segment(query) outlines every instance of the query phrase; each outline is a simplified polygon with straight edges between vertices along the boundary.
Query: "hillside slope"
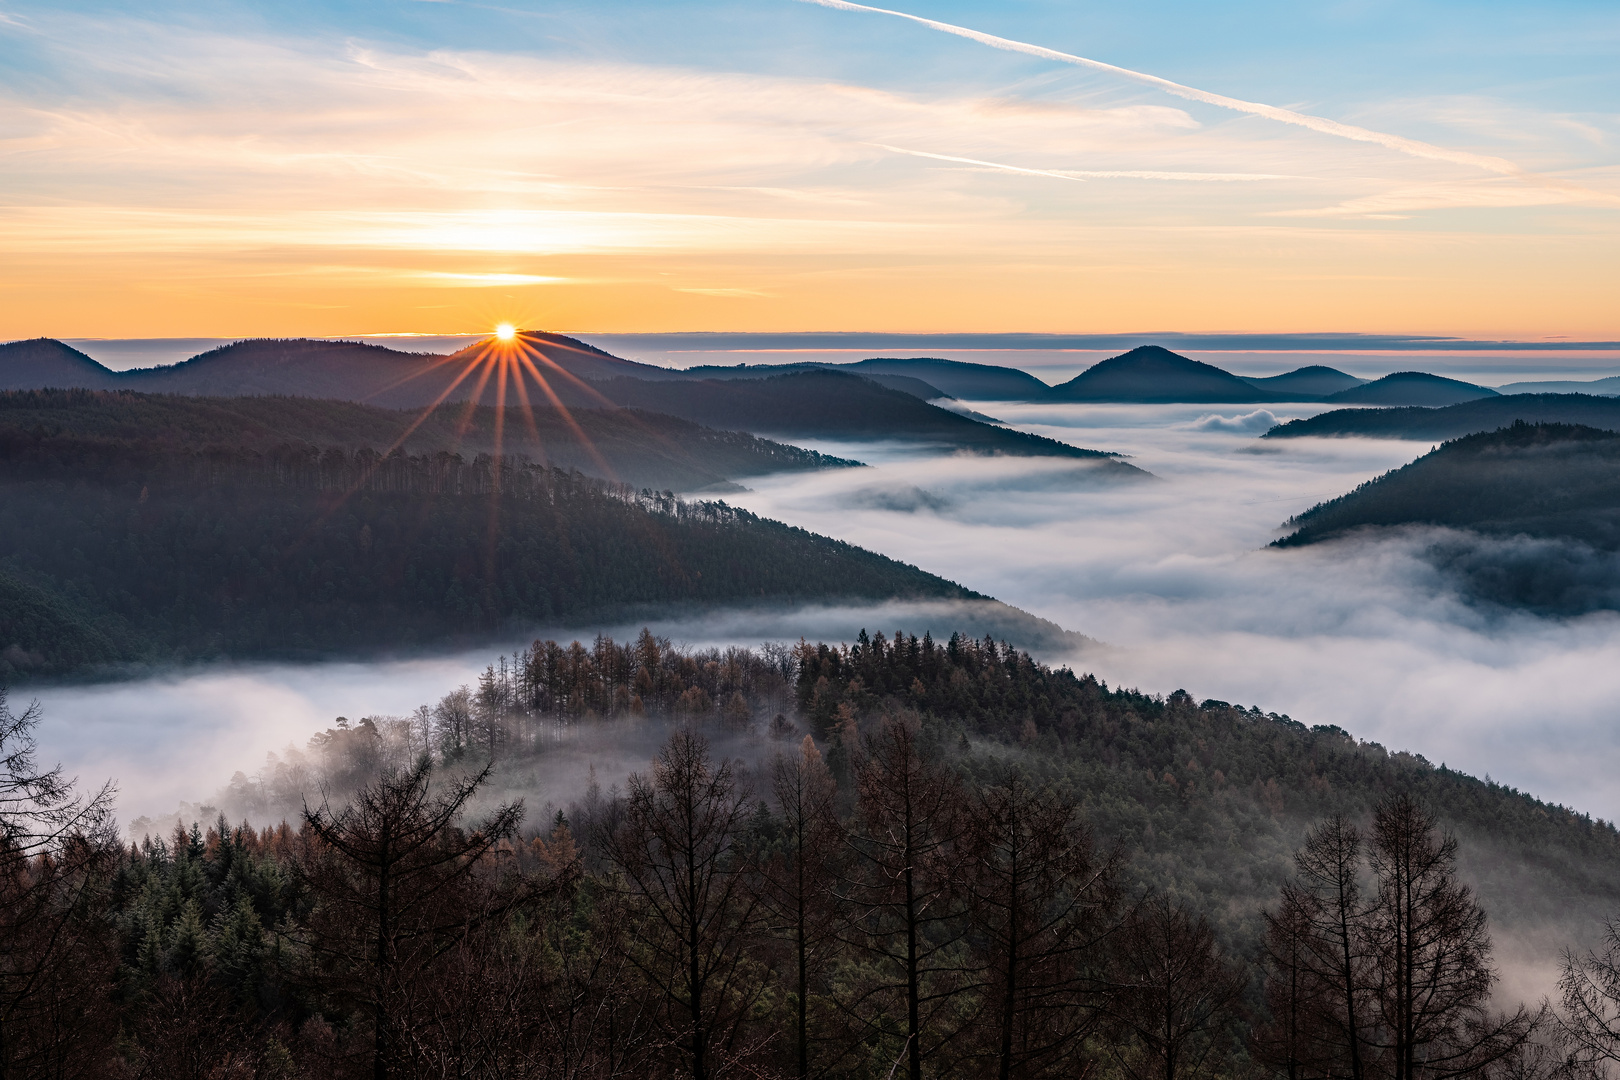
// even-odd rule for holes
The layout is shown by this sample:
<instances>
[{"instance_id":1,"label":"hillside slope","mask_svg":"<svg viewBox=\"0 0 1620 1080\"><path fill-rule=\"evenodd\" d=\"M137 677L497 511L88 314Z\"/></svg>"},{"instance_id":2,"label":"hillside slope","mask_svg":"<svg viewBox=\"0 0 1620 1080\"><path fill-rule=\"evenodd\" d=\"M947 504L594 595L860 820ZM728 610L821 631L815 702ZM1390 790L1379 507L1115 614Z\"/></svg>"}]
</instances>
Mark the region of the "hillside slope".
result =
<instances>
[{"instance_id":1,"label":"hillside slope","mask_svg":"<svg viewBox=\"0 0 1620 1080\"><path fill-rule=\"evenodd\" d=\"M117 385L119 376L82 352L54 339L40 338L0 344L0 390L29 389L48 387L106 389Z\"/></svg>"},{"instance_id":2,"label":"hillside slope","mask_svg":"<svg viewBox=\"0 0 1620 1080\"><path fill-rule=\"evenodd\" d=\"M1279 425L1267 431L1262 438L1327 437L1347 436L1431 441L1452 439L1476 432L1492 431L1515 422L1576 424L1620 431L1620 400L1581 394L1522 394L1487 397L1439 408L1410 407L1375 409L1340 409Z\"/></svg>"},{"instance_id":3,"label":"hillside slope","mask_svg":"<svg viewBox=\"0 0 1620 1080\"><path fill-rule=\"evenodd\" d=\"M1463 865L1500 934L1516 936L1515 960L1524 960L1524 946L1539 947L1543 964L1565 943L1572 924L1594 931L1614 912L1620 891L1620 836L1615 826L1378 744L1358 740L1335 726L1309 726L1284 715L1175 692L1165 695L1109 686L1093 676L1041 665L1026 654L986 641L957 641L932 649L880 635L862 648L819 647L798 671L799 705L814 731L828 729L841 704L863 717L902 707L922 713L938 746L973 745L959 760L969 773L985 780L1010 763L1081 797L1098 838L1121 845L1135 885L1189 898L1219 921L1247 956L1263 931L1258 911L1275 903L1277 888L1293 873L1292 856L1308 826L1334 812L1365 821L1373 804L1391 792L1414 792L1461 838Z\"/></svg>"},{"instance_id":4,"label":"hillside slope","mask_svg":"<svg viewBox=\"0 0 1620 1080\"><path fill-rule=\"evenodd\" d=\"M905 599L984 599L910 565L718 504L685 504L664 496L644 496L572 473L515 462L467 461L449 454L387 457L336 448L206 449L124 440L0 433L0 553L0 675L64 673L104 662L343 655L471 641L545 620L654 605Z\"/></svg>"},{"instance_id":5,"label":"hillside slope","mask_svg":"<svg viewBox=\"0 0 1620 1080\"><path fill-rule=\"evenodd\" d=\"M763 378L654 383L633 379L616 379L596 384L591 388L612 403L662 411L711 426L740 428L759 434L784 437L809 437L856 441L892 440L955 448L977 453L1019 456L1054 456L1095 459L1103 471L1122 479L1147 477L1146 473L1104 452L1079 448L1044 437L982 423L843 371L819 370ZM590 401L588 394L570 390L573 400Z\"/></svg>"},{"instance_id":6,"label":"hillside slope","mask_svg":"<svg viewBox=\"0 0 1620 1080\"><path fill-rule=\"evenodd\" d=\"M1609 550L1620 550L1620 433L1573 425L1520 423L1492 432L1474 434L1449 442L1410 464L1364 484L1351 493L1315 506L1289 521L1296 531L1276 543L1280 546L1308 544L1365 526L1434 525L1468 529L1495 535L1572 538Z\"/></svg>"},{"instance_id":7,"label":"hillside slope","mask_svg":"<svg viewBox=\"0 0 1620 1080\"><path fill-rule=\"evenodd\" d=\"M277 396L216 398L77 390L0 392L0 428L123 440L153 440L178 446L224 446L267 451L287 443L388 451L398 448L412 454L494 452L498 420L504 453L653 490L693 491L719 487L734 479L782 471L851 466L858 463L732 431L718 431L667 415L620 409L508 409L504 415L490 407L446 406L425 415L419 410L393 410L344 401Z\"/></svg>"},{"instance_id":8,"label":"hillside slope","mask_svg":"<svg viewBox=\"0 0 1620 1080\"><path fill-rule=\"evenodd\" d=\"M1497 391L1474 384L1421 372L1395 372L1377 380L1334 393L1322 399L1331 403L1400 406L1444 407L1466 401L1497 396Z\"/></svg>"},{"instance_id":9,"label":"hillside slope","mask_svg":"<svg viewBox=\"0 0 1620 1080\"><path fill-rule=\"evenodd\" d=\"M1367 381L1330 367L1319 365L1311 365L1273 376L1263 377L1239 376L1243 381L1269 392L1288 395L1297 400L1308 400L1323 397L1362 385Z\"/></svg>"}]
</instances>

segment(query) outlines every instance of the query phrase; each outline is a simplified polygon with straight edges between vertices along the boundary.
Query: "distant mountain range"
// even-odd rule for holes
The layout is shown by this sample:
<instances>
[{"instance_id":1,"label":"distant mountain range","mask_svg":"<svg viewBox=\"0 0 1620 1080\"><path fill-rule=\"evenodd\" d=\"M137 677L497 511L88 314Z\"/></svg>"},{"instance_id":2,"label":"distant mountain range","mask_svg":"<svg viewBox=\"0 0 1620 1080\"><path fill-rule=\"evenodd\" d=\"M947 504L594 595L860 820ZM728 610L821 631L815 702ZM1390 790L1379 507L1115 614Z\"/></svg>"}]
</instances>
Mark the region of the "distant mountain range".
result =
<instances>
[{"instance_id":1,"label":"distant mountain range","mask_svg":"<svg viewBox=\"0 0 1620 1080\"><path fill-rule=\"evenodd\" d=\"M1451 439L1477 432L1492 431L1515 422L1577 424L1620 431L1620 398L1599 397L1582 394L1518 394L1487 397L1439 408L1414 407L1337 410L1275 426L1261 437L1271 439L1316 436L1339 436L1423 440Z\"/></svg>"},{"instance_id":2,"label":"distant mountain range","mask_svg":"<svg viewBox=\"0 0 1620 1080\"><path fill-rule=\"evenodd\" d=\"M60 341L43 339L0 345L0 389L79 388L220 397L283 395L358 402L395 409L426 407L437 403L580 408L631 407L752 434L859 441L889 440L947 447L978 453L1089 458L1110 475L1143 477L1144 473L1109 454L1014 430L927 403L946 393L905 371L953 374L950 361L883 361L841 370L806 369L730 372L720 379L623 360L567 336L525 332L515 347L482 342L447 356L404 353L361 343L302 340L250 340L227 345L172 366L113 373ZM960 365L955 388L1008 375L981 365ZM1013 373L1014 382L1044 386L1028 375Z\"/></svg>"},{"instance_id":3,"label":"distant mountain range","mask_svg":"<svg viewBox=\"0 0 1620 1080\"><path fill-rule=\"evenodd\" d=\"M1272 376L1241 376L1152 344L1101 361L1055 388L1020 369L931 357L876 357L848 363L737 364L675 369L623 359L583 341L557 334L525 330L521 336L528 362L512 364L507 374L523 377L524 389L546 400L551 392L571 402L609 403L600 384L620 379L652 384L760 380L830 371L858 377L865 383L841 383L840 395L851 397L851 411L870 417L883 411L882 401L858 401L874 386L925 402L980 401L1227 404L1312 403L1439 408L1493 396L1556 392L1620 396L1620 377L1584 382L1520 382L1497 389L1422 372L1397 372L1371 381L1319 364ZM447 356L406 352L357 342L259 339L234 342L171 366L113 372L78 350L50 338L0 344L0 389L85 388L217 396L284 394L357 401L395 408L421 407L437 401L496 403L502 393L498 347L484 340ZM700 417L688 397L687 419L740 426L759 434L840 435L801 418L771 431L750 423ZM892 437L909 438L912 423L937 431L968 430L914 409L895 418ZM977 435L977 448L1006 453L1026 453L985 434ZM618 395L641 402L659 393L620 381ZM993 418L954 405L957 415L994 424ZM846 421L841 427L858 431L865 422Z\"/></svg>"},{"instance_id":4,"label":"distant mountain range","mask_svg":"<svg viewBox=\"0 0 1620 1080\"><path fill-rule=\"evenodd\" d=\"M1466 401L1499 396L1497 391L1478 385L1421 372L1396 372L1373 381L1328 395L1320 400L1333 403L1396 406L1444 407Z\"/></svg>"}]
</instances>

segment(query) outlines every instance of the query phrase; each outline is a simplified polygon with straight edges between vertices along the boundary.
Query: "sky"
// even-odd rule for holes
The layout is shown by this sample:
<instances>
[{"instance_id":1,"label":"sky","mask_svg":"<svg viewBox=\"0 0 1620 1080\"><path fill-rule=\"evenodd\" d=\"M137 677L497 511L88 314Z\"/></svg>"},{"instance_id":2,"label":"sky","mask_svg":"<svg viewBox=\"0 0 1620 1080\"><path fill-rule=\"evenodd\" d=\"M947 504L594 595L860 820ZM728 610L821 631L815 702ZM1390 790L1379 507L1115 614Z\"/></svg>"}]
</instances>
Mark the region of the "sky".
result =
<instances>
[{"instance_id":1,"label":"sky","mask_svg":"<svg viewBox=\"0 0 1620 1080\"><path fill-rule=\"evenodd\" d=\"M0 0L0 337L119 338L475 333L505 319L536 328L606 334L728 332L1400 334L1534 342L1620 340L1620 8L1603 0L1530 3L1360 0L1308 4L918 0L886 12L836 0L512 2L148 2Z\"/></svg>"}]
</instances>

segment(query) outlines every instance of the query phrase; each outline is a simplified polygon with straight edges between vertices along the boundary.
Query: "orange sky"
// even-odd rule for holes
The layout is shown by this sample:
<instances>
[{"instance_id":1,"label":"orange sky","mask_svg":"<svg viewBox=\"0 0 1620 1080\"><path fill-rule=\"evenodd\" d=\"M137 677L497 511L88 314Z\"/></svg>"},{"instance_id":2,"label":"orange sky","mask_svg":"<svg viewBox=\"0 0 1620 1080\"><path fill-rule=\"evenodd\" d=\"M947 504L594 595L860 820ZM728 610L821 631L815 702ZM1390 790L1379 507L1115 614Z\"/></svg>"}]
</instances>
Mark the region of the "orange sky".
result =
<instances>
[{"instance_id":1,"label":"orange sky","mask_svg":"<svg viewBox=\"0 0 1620 1080\"><path fill-rule=\"evenodd\" d=\"M874 85L858 78L730 71L628 59L316 43L143 23L146 67L106 46L119 30L104 20L73 38L74 95L11 91L7 174L0 182L0 338L470 333L509 319L531 327L607 332L707 330L1378 332L1526 339L1620 340L1620 169L1606 163L1606 140L1526 109L1452 102L1444 116L1407 101L1357 119L1384 143L1278 121L1096 73L1038 72L989 84ZM1412 149L1384 130L1419 131L1429 140ZM935 34L953 49L1003 53Z\"/></svg>"}]
</instances>

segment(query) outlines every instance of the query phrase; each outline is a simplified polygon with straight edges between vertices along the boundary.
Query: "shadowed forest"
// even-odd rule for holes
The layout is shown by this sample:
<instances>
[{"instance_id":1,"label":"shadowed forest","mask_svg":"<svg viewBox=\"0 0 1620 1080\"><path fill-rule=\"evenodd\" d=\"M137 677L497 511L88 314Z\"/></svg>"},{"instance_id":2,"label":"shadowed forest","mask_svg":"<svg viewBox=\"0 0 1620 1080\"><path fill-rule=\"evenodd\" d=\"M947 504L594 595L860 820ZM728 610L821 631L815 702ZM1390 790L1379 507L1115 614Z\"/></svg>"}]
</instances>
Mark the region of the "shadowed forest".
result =
<instances>
[{"instance_id":1,"label":"shadowed forest","mask_svg":"<svg viewBox=\"0 0 1620 1080\"><path fill-rule=\"evenodd\" d=\"M186 662L223 656L304 658L487 640L520 624L673 603L743 603L865 598L983 599L968 590L910 565L718 502L691 502L509 457L410 454L284 444L265 450L8 430L0 441L0 676L90 673L129 663Z\"/></svg>"},{"instance_id":2,"label":"shadowed forest","mask_svg":"<svg viewBox=\"0 0 1620 1080\"><path fill-rule=\"evenodd\" d=\"M410 716L347 719L221 791L219 816L126 845L110 817L112 792L82 790L33 760L37 708L4 711L0 919L0 1075L70 1077L1108 1076L1128 1080L1593 1076L1615 1052L1617 947L1565 955L1559 1006L1498 1000L1490 923L1520 929L1548 911L1607 910L1620 882L1620 835L1609 825L1326 728L1222 702L1118 690L990 640L862 636L855 644L684 651L645 631L635 642L538 642ZM593 729L654 747L622 784L597 782L534 815L511 791ZM1479 860L1487 831L1500 865Z\"/></svg>"}]
</instances>

